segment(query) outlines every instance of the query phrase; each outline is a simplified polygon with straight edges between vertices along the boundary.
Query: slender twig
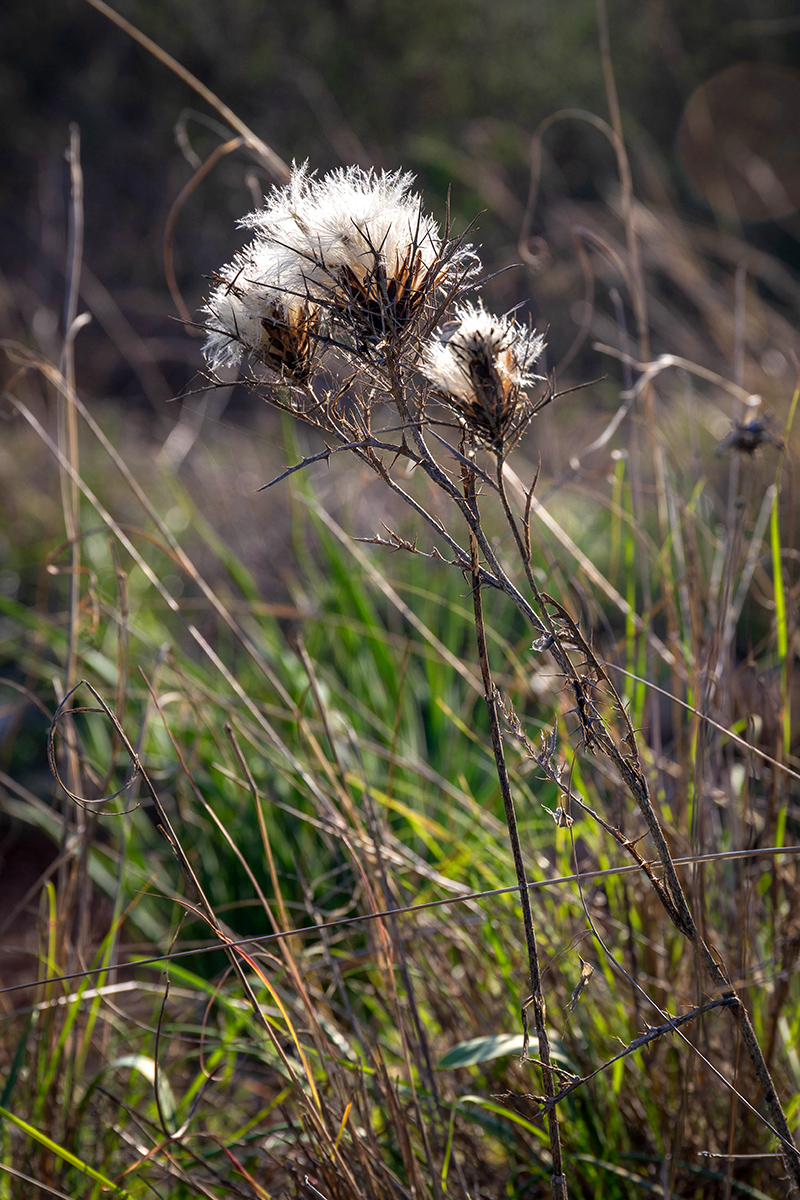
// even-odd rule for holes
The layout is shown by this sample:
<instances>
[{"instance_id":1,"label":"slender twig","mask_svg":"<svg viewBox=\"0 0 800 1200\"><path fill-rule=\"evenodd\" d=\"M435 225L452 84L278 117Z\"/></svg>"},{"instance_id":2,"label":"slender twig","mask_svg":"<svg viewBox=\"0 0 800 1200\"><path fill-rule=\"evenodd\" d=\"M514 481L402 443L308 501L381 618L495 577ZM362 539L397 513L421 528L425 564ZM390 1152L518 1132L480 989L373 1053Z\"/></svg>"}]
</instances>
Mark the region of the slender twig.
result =
<instances>
[{"instance_id":1,"label":"slender twig","mask_svg":"<svg viewBox=\"0 0 800 1200\"><path fill-rule=\"evenodd\" d=\"M477 538L470 532L472 559L472 589L475 631L485 699L489 717L492 746L503 802L522 909L532 995L522 1008L523 1025L527 1041L527 1006L532 1006L546 1097L553 1100L557 1093L556 1081L551 1064L549 1042L546 1027L546 1008L542 987L535 932L527 877L518 830L515 807L506 764L499 715L498 694L493 682L488 654L482 601ZM553 1200L568 1200L568 1189L563 1167L560 1133L556 1107L547 1113L553 1172L551 1179ZM474 476L465 469L464 480L466 500L477 509Z\"/></svg>"},{"instance_id":2,"label":"slender twig","mask_svg":"<svg viewBox=\"0 0 800 1200\"><path fill-rule=\"evenodd\" d=\"M517 883L507 887L488 889L478 892L465 892L426 902L333 919L327 922L315 921L314 925L294 927L270 934L259 934L230 941L231 949L249 946L268 945L274 941L363 924L389 917L415 913L461 903L474 903L480 900L517 893L519 889ZM747 858L796 856L800 854L800 845L724 852L699 856L687 856L673 860L677 866L726 861ZM529 892L576 882L616 877L640 872L641 864L629 864L610 868L585 871L579 876L574 874L527 882ZM46 987L103 974L109 968L101 966L67 974L42 978L0 988L0 996L23 990ZM136 960L133 964L120 964L119 970L129 966L144 967L211 952L219 949L217 942ZM659 864L651 860L649 866L655 869ZM8 781L0 774L0 781L8 785Z\"/></svg>"},{"instance_id":3,"label":"slender twig","mask_svg":"<svg viewBox=\"0 0 800 1200\"><path fill-rule=\"evenodd\" d=\"M618 1053L585 1076L575 1078L561 1088L555 1096L540 1101L539 1113L546 1113L559 1104L573 1092L626 1057L654 1041L674 1031L679 1027L711 1011L724 1007L731 1007L735 1002L732 998L727 997L711 1002L682 1015L671 1019L660 1025L649 1028L647 1032L633 1039Z\"/></svg>"},{"instance_id":4,"label":"slender twig","mask_svg":"<svg viewBox=\"0 0 800 1200\"><path fill-rule=\"evenodd\" d=\"M250 149L254 151L278 180L283 181L289 178L289 167L271 147L255 134L241 119L195 76L164 50L114 10L102 0L86 0L89 4L115 24L169 69L198 94L228 122L242 137Z\"/></svg>"}]
</instances>

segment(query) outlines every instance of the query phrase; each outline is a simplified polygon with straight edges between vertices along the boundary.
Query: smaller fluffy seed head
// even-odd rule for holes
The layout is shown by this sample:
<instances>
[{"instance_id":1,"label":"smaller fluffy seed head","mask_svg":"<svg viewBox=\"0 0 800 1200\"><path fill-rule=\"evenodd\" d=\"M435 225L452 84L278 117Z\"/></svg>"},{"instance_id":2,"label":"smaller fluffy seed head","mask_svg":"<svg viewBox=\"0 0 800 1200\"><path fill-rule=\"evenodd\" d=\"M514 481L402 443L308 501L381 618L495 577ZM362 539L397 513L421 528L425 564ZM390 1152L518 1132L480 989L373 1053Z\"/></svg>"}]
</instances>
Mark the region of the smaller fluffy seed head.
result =
<instances>
[{"instance_id":1,"label":"smaller fluffy seed head","mask_svg":"<svg viewBox=\"0 0 800 1200\"><path fill-rule=\"evenodd\" d=\"M238 365L247 352L275 372L297 383L305 383L312 372L318 342L317 334L321 324L318 306L296 295L279 283L287 274L280 270L280 264L271 264L267 273L257 254L246 252L239 255L215 277L216 285L203 311L207 336L203 352L213 371L222 366Z\"/></svg>"},{"instance_id":2,"label":"smaller fluffy seed head","mask_svg":"<svg viewBox=\"0 0 800 1200\"><path fill-rule=\"evenodd\" d=\"M501 453L516 442L533 414L525 389L543 378L531 370L545 347L544 337L521 325L512 318L492 316L479 301L476 306L468 303L458 307L453 321L442 327L424 349L421 369L441 398L458 413L467 428L475 437L497 453Z\"/></svg>"}]
</instances>

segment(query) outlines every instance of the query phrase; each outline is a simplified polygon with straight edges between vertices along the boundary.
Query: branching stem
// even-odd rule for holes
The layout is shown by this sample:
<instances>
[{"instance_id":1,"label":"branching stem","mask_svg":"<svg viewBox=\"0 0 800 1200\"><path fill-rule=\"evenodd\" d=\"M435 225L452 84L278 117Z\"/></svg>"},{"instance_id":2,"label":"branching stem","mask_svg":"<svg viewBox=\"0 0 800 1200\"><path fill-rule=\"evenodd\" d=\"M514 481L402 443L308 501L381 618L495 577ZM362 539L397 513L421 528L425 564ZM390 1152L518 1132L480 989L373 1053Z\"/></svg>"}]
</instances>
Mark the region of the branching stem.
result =
<instances>
[{"instance_id":1,"label":"branching stem","mask_svg":"<svg viewBox=\"0 0 800 1200\"><path fill-rule=\"evenodd\" d=\"M485 697L489 718L492 746L502 796L522 908L531 984L531 997L523 1009L523 1020L527 1032L526 1006L532 1006L542 1071L545 1094L548 1100L554 1100L558 1089L551 1063L549 1043L546 1028L546 1007L542 989L535 930L527 878L504 751L498 706L498 695L491 675L482 603L478 539L470 530L470 541L472 557L472 593L477 646ZM553 1200L568 1200L568 1190L564 1173L557 1109L554 1103L547 1114L553 1170L551 1181ZM466 468L464 473L465 499L477 514L474 477Z\"/></svg>"}]
</instances>

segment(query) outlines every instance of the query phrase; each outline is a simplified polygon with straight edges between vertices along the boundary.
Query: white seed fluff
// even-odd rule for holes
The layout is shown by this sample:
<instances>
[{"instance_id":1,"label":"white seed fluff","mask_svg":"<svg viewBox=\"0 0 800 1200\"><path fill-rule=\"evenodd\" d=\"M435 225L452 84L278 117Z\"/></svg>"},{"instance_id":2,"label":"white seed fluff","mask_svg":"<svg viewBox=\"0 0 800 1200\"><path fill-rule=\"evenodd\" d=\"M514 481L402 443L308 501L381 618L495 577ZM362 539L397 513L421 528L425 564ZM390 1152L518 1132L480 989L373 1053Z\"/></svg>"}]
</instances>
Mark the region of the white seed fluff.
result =
<instances>
[{"instance_id":1,"label":"white seed fluff","mask_svg":"<svg viewBox=\"0 0 800 1200\"><path fill-rule=\"evenodd\" d=\"M521 390L544 378L532 372L532 368L541 355L545 346L544 336L506 316L499 317L487 312L480 301L476 305L466 303L457 307L454 320L442 329L439 334L427 343L420 366L423 373L439 392L463 404L472 404L475 399L475 364L489 363L506 387Z\"/></svg>"},{"instance_id":2,"label":"white seed fluff","mask_svg":"<svg viewBox=\"0 0 800 1200\"><path fill-rule=\"evenodd\" d=\"M437 222L423 212L421 197L410 189L415 177L402 171L378 173L358 167L341 168L317 179L306 165L294 166L289 184L269 194L264 205L238 222L255 233L252 241L216 276L218 281L204 309L208 337L203 351L211 367L238 363L247 350L257 354L262 334L262 319L277 312L290 325L301 325L300 312L316 308L320 332L326 321L340 319L340 304L353 304L353 285L367 285L367 294L374 298L378 290L373 282L379 275L386 285L396 279L405 295L410 288L433 290L477 272L477 260L470 247L450 247L446 255Z\"/></svg>"}]
</instances>

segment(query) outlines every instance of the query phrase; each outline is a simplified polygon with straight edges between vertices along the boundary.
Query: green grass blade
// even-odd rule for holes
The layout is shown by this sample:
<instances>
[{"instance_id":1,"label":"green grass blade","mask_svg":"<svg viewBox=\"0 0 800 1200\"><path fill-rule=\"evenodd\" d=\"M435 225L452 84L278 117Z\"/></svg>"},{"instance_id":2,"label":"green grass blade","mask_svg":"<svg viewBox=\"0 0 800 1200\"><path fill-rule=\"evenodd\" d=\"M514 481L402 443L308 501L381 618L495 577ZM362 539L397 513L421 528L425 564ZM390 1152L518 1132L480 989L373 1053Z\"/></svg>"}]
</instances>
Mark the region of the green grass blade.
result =
<instances>
[{"instance_id":1,"label":"green grass blade","mask_svg":"<svg viewBox=\"0 0 800 1200\"><path fill-rule=\"evenodd\" d=\"M61 1146L30 1124L0 1105L0 1119L9 1121L15 1125L23 1132L61 1159L74 1167L85 1176L109 1189L114 1196L127 1200L132 1200L131 1194L65 1148Z\"/></svg>"}]
</instances>

